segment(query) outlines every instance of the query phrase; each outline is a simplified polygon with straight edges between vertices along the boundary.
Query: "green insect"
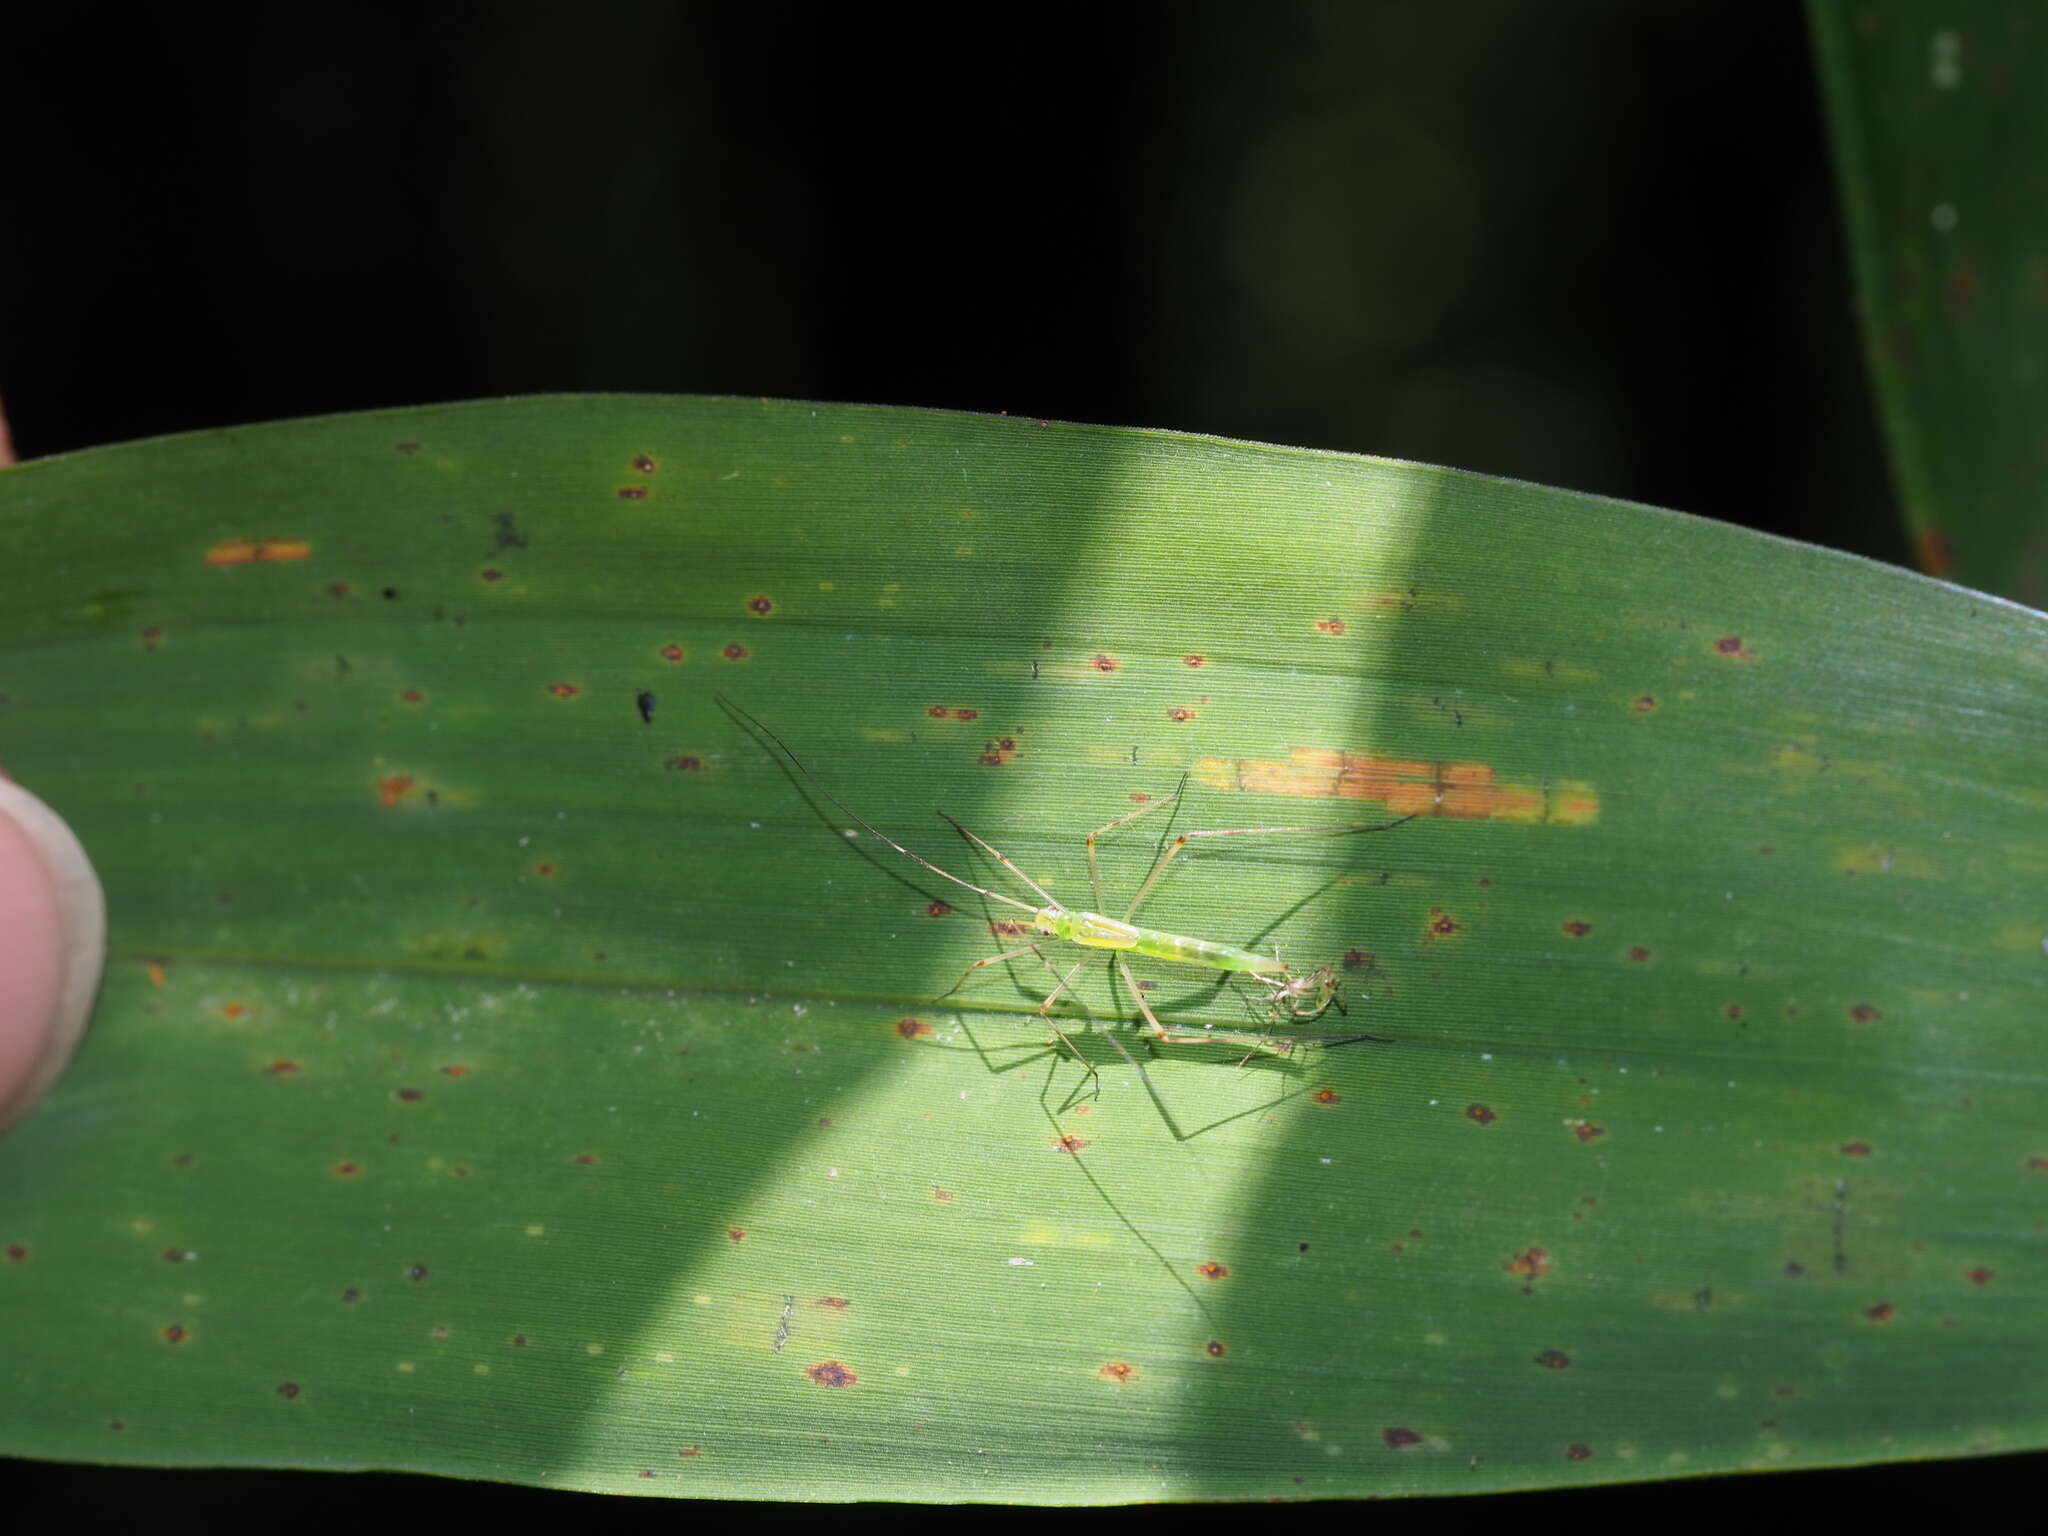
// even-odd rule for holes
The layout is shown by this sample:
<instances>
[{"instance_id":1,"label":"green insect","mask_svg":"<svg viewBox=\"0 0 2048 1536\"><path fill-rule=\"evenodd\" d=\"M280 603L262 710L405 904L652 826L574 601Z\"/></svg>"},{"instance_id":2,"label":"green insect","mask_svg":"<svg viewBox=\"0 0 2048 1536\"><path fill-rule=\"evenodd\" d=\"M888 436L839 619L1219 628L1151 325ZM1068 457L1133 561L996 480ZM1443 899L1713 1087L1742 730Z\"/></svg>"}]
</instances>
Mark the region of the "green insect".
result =
<instances>
[{"instance_id":1,"label":"green insect","mask_svg":"<svg viewBox=\"0 0 2048 1536\"><path fill-rule=\"evenodd\" d=\"M1148 1026L1163 1044L1225 1039L1284 1052L1305 1044L1335 1045L1383 1038L1364 1034L1247 1033L1203 1027L1198 1033L1175 1033L1157 1018L1129 966L1127 956L1134 955L1245 977L1263 990L1259 1000L1272 1024L1283 1019L1313 1021L1334 1005L1344 1012L1338 971L1329 963L1296 975L1282 958L1226 943L1138 925L1132 919L1175 859L1193 841L1220 837L1296 835L1321 836L1387 831L1414 819L1418 812L1381 823L1215 829L1180 833L1166 846L1120 917L1064 906L1003 853L942 810L937 814L1031 890L1043 905L983 887L944 870L873 826L827 789L773 730L725 696L717 695L718 702L767 741L813 787L864 831L931 873L992 901L1029 914L1015 929L1032 935L1032 941L973 962L942 998L959 991L978 970L1034 954L1059 978L1038 1009L1061 1043L1095 1076L1095 1069L1053 1018L1054 1005L1064 994L1089 1013L1071 986L1090 956L1084 954L1063 972L1042 953L1040 940L1070 944L1087 951L1106 951ZM1097 909L1105 906L1097 848L1098 839L1178 801L1180 788L1170 795L1093 830L1085 840L1093 898ZM1105 1037L1151 1087L1142 1067L1111 1031Z\"/></svg>"}]
</instances>

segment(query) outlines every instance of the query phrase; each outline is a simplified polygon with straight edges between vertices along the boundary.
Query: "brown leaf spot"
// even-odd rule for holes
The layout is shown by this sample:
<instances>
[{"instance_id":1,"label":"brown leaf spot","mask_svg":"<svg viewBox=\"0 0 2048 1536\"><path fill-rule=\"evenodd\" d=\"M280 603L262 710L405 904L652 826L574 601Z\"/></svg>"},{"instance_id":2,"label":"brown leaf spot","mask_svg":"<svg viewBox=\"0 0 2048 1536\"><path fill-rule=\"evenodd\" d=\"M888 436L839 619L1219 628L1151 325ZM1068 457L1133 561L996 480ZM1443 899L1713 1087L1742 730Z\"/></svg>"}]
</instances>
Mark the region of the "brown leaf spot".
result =
<instances>
[{"instance_id":1,"label":"brown leaf spot","mask_svg":"<svg viewBox=\"0 0 2048 1536\"><path fill-rule=\"evenodd\" d=\"M619 499L632 500L643 500L648 496L647 487L635 485L629 485L617 488L615 494Z\"/></svg>"},{"instance_id":2,"label":"brown leaf spot","mask_svg":"<svg viewBox=\"0 0 2048 1536\"><path fill-rule=\"evenodd\" d=\"M1414 1429L1403 1426L1391 1426L1382 1430L1381 1437L1384 1445L1391 1450L1400 1451L1422 1443L1423 1437Z\"/></svg>"},{"instance_id":3,"label":"brown leaf spot","mask_svg":"<svg viewBox=\"0 0 2048 1536\"><path fill-rule=\"evenodd\" d=\"M276 1389L277 1395L290 1400L299 1397L301 1390L299 1383L287 1381L279 1384Z\"/></svg>"},{"instance_id":4,"label":"brown leaf spot","mask_svg":"<svg viewBox=\"0 0 2048 1536\"><path fill-rule=\"evenodd\" d=\"M757 594L747 599L745 606L749 612L756 616L766 616L773 612L776 606L772 598L765 594Z\"/></svg>"},{"instance_id":5,"label":"brown leaf spot","mask_svg":"<svg viewBox=\"0 0 2048 1536\"><path fill-rule=\"evenodd\" d=\"M1563 933L1575 938L1583 938L1592 931L1592 924L1586 921L1574 919L1566 921L1561 925Z\"/></svg>"},{"instance_id":6,"label":"brown leaf spot","mask_svg":"<svg viewBox=\"0 0 2048 1536\"><path fill-rule=\"evenodd\" d=\"M1191 653L1183 656L1183 664L1191 668L1200 668L1206 664L1206 658L1200 654Z\"/></svg>"},{"instance_id":7,"label":"brown leaf spot","mask_svg":"<svg viewBox=\"0 0 2048 1536\"><path fill-rule=\"evenodd\" d=\"M1566 1449L1566 1457L1572 1461L1582 1461L1590 1459L1594 1454L1591 1448L1581 1442L1572 1442Z\"/></svg>"},{"instance_id":8,"label":"brown leaf spot","mask_svg":"<svg viewBox=\"0 0 2048 1536\"><path fill-rule=\"evenodd\" d=\"M1574 1135L1582 1143L1594 1141L1605 1135L1605 1128L1588 1121L1581 1120L1574 1125Z\"/></svg>"},{"instance_id":9,"label":"brown leaf spot","mask_svg":"<svg viewBox=\"0 0 2048 1536\"><path fill-rule=\"evenodd\" d=\"M1340 619L1334 618L1316 620L1315 627L1321 632L1335 636L1342 636L1346 631L1346 624Z\"/></svg>"},{"instance_id":10,"label":"brown leaf spot","mask_svg":"<svg viewBox=\"0 0 2048 1536\"><path fill-rule=\"evenodd\" d=\"M700 758L690 755L678 755L667 760L667 766L674 771L696 773L702 771L702 763Z\"/></svg>"},{"instance_id":11,"label":"brown leaf spot","mask_svg":"<svg viewBox=\"0 0 2048 1536\"><path fill-rule=\"evenodd\" d=\"M1748 660L1755 659L1755 654L1746 647L1740 636L1728 635L1717 639L1712 643L1716 653L1724 657L1739 660Z\"/></svg>"},{"instance_id":12,"label":"brown leaf spot","mask_svg":"<svg viewBox=\"0 0 2048 1536\"><path fill-rule=\"evenodd\" d=\"M310 542L302 539L231 539L218 542L207 551L204 563L214 566L287 562L308 559L311 552Z\"/></svg>"},{"instance_id":13,"label":"brown leaf spot","mask_svg":"<svg viewBox=\"0 0 2048 1536\"><path fill-rule=\"evenodd\" d=\"M1867 1309L1864 1315L1873 1323L1882 1324L1891 1320L1896 1314L1896 1308L1888 1302L1880 1302Z\"/></svg>"},{"instance_id":14,"label":"brown leaf spot","mask_svg":"<svg viewBox=\"0 0 2048 1536\"><path fill-rule=\"evenodd\" d=\"M1627 952L1626 958L1633 963L1645 963L1651 959L1652 953L1648 948L1641 946L1633 946Z\"/></svg>"},{"instance_id":15,"label":"brown leaf spot","mask_svg":"<svg viewBox=\"0 0 2048 1536\"><path fill-rule=\"evenodd\" d=\"M1468 1105L1465 1112L1467 1118L1482 1126L1491 1125L1497 1118L1496 1112L1491 1106L1481 1102L1475 1102Z\"/></svg>"},{"instance_id":16,"label":"brown leaf spot","mask_svg":"<svg viewBox=\"0 0 2048 1536\"><path fill-rule=\"evenodd\" d=\"M1211 1281L1218 1281L1228 1278L1230 1271L1226 1265L1215 1261L1206 1261L1196 1265L1196 1274Z\"/></svg>"},{"instance_id":17,"label":"brown leaf spot","mask_svg":"<svg viewBox=\"0 0 2048 1536\"><path fill-rule=\"evenodd\" d=\"M661 647L659 654L666 661L673 663L680 663L685 660L687 653L684 647L672 642Z\"/></svg>"},{"instance_id":18,"label":"brown leaf spot","mask_svg":"<svg viewBox=\"0 0 2048 1536\"><path fill-rule=\"evenodd\" d=\"M1537 1247L1532 1247L1503 1264L1504 1270L1532 1279L1542 1277L1552 1265L1547 1250Z\"/></svg>"},{"instance_id":19,"label":"brown leaf spot","mask_svg":"<svg viewBox=\"0 0 2048 1536\"><path fill-rule=\"evenodd\" d=\"M1430 908L1429 913L1429 920L1426 930L1426 942L1431 942L1456 936L1461 930L1461 925L1449 914L1441 908Z\"/></svg>"},{"instance_id":20,"label":"brown leaf spot","mask_svg":"<svg viewBox=\"0 0 2048 1536\"><path fill-rule=\"evenodd\" d=\"M901 1037L908 1040L925 1038L933 1035L933 1029L927 1022L915 1017L905 1017L898 1020L894 1027L896 1033Z\"/></svg>"},{"instance_id":21,"label":"brown leaf spot","mask_svg":"<svg viewBox=\"0 0 2048 1536\"><path fill-rule=\"evenodd\" d=\"M1557 1349L1547 1349L1534 1356L1535 1363L1552 1370L1560 1370L1570 1367L1570 1358L1566 1353Z\"/></svg>"},{"instance_id":22,"label":"brown leaf spot","mask_svg":"<svg viewBox=\"0 0 2048 1536\"><path fill-rule=\"evenodd\" d=\"M1861 1142L1850 1142L1842 1145L1839 1150L1842 1155L1863 1158L1870 1157L1872 1149L1869 1144Z\"/></svg>"},{"instance_id":23,"label":"brown leaf spot","mask_svg":"<svg viewBox=\"0 0 2048 1536\"><path fill-rule=\"evenodd\" d=\"M734 643L725 646L721 652L721 657L730 662L735 662L743 660L749 655L748 649L744 646Z\"/></svg>"},{"instance_id":24,"label":"brown leaf spot","mask_svg":"<svg viewBox=\"0 0 2048 1536\"><path fill-rule=\"evenodd\" d=\"M839 1388L857 1384L859 1378L853 1371L838 1361L826 1361L807 1367L805 1373L813 1383L822 1387Z\"/></svg>"},{"instance_id":25,"label":"brown leaf spot","mask_svg":"<svg viewBox=\"0 0 2048 1536\"><path fill-rule=\"evenodd\" d=\"M1630 707L1633 712L1640 713L1647 713L1655 711L1658 706L1658 701L1651 695L1642 695L1631 701Z\"/></svg>"},{"instance_id":26,"label":"brown leaf spot","mask_svg":"<svg viewBox=\"0 0 2048 1536\"><path fill-rule=\"evenodd\" d=\"M1212 1339L1207 1342L1204 1347L1206 1354L1212 1358L1223 1358L1227 1352L1227 1347L1219 1340Z\"/></svg>"},{"instance_id":27,"label":"brown leaf spot","mask_svg":"<svg viewBox=\"0 0 2048 1536\"><path fill-rule=\"evenodd\" d=\"M558 699L568 699L577 696L581 690L577 685L565 682L556 682L548 685L547 692Z\"/></svg>"},{"instance_id":28,"label":"brown leaf spot","mask_svg":"<svg viewBox=\"0 0 2048 1536\"><path fill-rule=\"evenodd\" d=\"M1120 1361L1112 1361L1101 1366L1098 1373L1105 1379L1120 1385L1126 1385L1138 1380L1138 1372L1131 1364Z\"/></svg>"},{"instance_id":29,"label":"brown leaf spot","mask_svg":"<svg viewBox=\"0 0 2048 1536\"><path fill-rule=\"evenodd\" d=\"M1848 1015L1852 1022L1860 1026L1865 1026L1881 1020L1883 1016L1882 1012L1873 1005L1866 1003L1859 1003L1849 1008Z\"/></svg>"},{"instance_id":30,"label":"brown leaf spot","mask_svg":"<svg viewBox=\"0 0 2048 1536\"><path fill-rule=\"evenodd\" d=\"M1106 673L1117 671L1120 664L1115 658L1105 654L1097 654L1091 659L1091 664L1096 670Z\"/></svg>"},{"instance_id":31,"label":"brown leaf spot","mask_svg":"<svg viewBox=\"0 0 2048 1536\"><path fill-rule=\"evenodd\" d=\"M1055 1150L1063 1153L1074 1154L1086 1148L1091 1143L1075 1135L1068 1133L1058 1137L1053 1145Z\"/></svg>"},{"instance_id":32,"label":"brown leaf spot","mask_svg":"<svg viewBox=\"0 0 2048 1536\"><path fill-rule=\"evenodd\" d=\"M1177 723L1185 723L1196 718L1196 711L1185 707L1174 707L1167 711L1168 718Z\"/></svg>"},{"instance_id":33,"label":"brown leaf spot","mask_svg":"<svg viewBox=\"0 0 2048 1536\"><path fill-rule=\"evenodd\" d=\"M643 474L650 474L655 472L657 467L656 461L649 455L643 453L636 456L632 461L632 468Z\"/></svg>"},{"instance_id":34,"label":"brown leaf spot","mask_svg":"<svg viewBox=\"0 0 2048 1536\"><path fill-rule=\"evenodd\" d=\"M168 1342L172 1344L181 1344L189 1337L188 1330L181 1325L175 1323L165 1326L161 1331L161 1336Z\"/></svg>"},{"instance_id":35,"label":"brown leaf spot","mask_svg":"<svg viewBox=\"0 0 2048 1536\"><path fill-rule=\"evenodd\" d=\"M1310 1095L1311 1102L1320 1105L1329 1106L1341 1103L1341 1095L1335 1090L1328 1086L1323 1086Z\"/></svg>"}]
</instances>

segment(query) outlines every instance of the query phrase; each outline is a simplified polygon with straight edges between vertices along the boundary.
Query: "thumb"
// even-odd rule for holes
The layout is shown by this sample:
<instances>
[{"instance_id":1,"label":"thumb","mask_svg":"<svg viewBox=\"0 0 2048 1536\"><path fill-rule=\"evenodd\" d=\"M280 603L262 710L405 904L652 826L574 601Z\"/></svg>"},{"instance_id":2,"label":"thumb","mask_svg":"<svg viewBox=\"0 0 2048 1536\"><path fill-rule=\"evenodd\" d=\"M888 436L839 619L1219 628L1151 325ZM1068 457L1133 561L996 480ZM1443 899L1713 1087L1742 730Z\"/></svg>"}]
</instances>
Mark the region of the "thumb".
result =
<instances>
[{"instance_id":1,"label":"thumb","mask_svg":"<svg viewBox=\"0 0 2048 1536\"><path fill-rule=\"evenodd\" d=\"M0 777L0 1131L19 1120L52 1085L69 1060L86 1023L104 964L105 928L103 893L85 852L67 825L46 805L15 783Z\"/></svg>"}]
</instances>

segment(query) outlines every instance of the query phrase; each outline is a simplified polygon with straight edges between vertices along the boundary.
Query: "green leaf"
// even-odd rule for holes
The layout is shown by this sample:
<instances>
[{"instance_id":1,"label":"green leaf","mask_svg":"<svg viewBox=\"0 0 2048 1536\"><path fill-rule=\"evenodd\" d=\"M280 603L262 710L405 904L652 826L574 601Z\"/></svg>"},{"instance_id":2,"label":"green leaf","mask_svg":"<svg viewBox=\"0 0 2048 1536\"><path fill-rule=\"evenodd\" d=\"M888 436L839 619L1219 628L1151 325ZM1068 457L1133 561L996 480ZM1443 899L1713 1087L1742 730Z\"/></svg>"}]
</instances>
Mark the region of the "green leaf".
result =
<instances>
[{"instance_id":1,"label":"green leaf","mask_svg":"<svg viewBox=\"0 0 2048 1536\"><path fill-rule=\"evenodd\" d=\"M1158 433L766 401L570 397L391 412L160 440L34 463L0 474L0 762L73 821L108 884L113 954L96 1021L72 1073L0 1147L0 1451L119 1462L405 1468L594 1489L720 1496L1079 1501L1439 1493L2006 1450L2048 1444L2042 1007L2048 1000L2048 620L1912 574L1652 509L1415 465ZM1184 802L1104 839L1113 913L1176 830L1416 819L1383 834L1209 839L1168 871L1142 915L1160 928L1340 966L1357 1045L1281 1054L1221 1043L1152 1047L1097 959L1059 1022L1096 1074L1054 1044L1037 1011L1051 974L1030 956L935 1002L1012 915L894 855L795 775L715 694L764 720L849 807L950 872L1032 899L932 814L943 807L1067 904L1090 904L1084 834L1187 783ZM1150 1001L1176 1027L1254 1028L1259 1009L1207 973L1140 961ZM1104 1041L1115 1027L1157 1094Z\"/></svg>"},{"instance_id":2,"label":"green leaf","mask_svg":"<svg viewBox=\"0 0 2048 1536\"><path fill-rule=\"evenodd\" d=\"M2042 514L2040 425L2048 363L2048 67L2036 17L2023 8L1972 0L1938 6L1872 6L1810 0L1809 11L1847 223L1859 318L1903 511L1926 569L2037 605L2048 599L2048 520Z\"/></svg>"}]
</instances>

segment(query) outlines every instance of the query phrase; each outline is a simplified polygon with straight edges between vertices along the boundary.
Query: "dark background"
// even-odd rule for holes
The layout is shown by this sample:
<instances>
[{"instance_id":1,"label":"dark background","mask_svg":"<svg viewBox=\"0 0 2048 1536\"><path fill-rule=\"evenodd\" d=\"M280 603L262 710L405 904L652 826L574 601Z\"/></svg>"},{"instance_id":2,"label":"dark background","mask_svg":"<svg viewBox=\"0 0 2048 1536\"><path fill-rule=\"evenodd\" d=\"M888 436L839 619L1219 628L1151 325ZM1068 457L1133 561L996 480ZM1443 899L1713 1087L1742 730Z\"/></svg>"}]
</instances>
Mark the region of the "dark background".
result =
<instances>
[{"instance_id":1,"label":"dark background","mask_svg":"<svg viewBox=\"0 0 2048 1536\"><path fill-rule=\"evenodd\" d=\"M1647 501L1897 560L1904 552L1864 382L1804 20L1796 6L1633 0L1412 4L1054 4L938 10L780 4L504 3L253 10L75 2L11 10L0 34L0 387L24 457L162 433L344 410L568 389L759 394L958 408L1216 433L1437 462ZM328 1518L676 1520L680 1506L413 1478L114 1470L0 1462L10 1507L61 1506L70 1521L190 1529L317 1508ZM1551 1519L1692 1517L1762 1530L1871 1518L1925 1524L2031 1495L2039 1457L1381 1506L1371 1518L1447 1529ZM1032 1514L1042 1522L1237 1519L1241 1512L1166 1510Z\"/></svg>"},{"instance_id":2,"label":"dark background","mask_svg":"<svg viewBox=\"0 0 2048 1536\"><path fill-rule=\"evenodd\" d=\"M951 8L610 1L256 9L72 2L13 13L0 40L0 128L10 155L0 260L0 386L24 457L142 436L335 411L563 389L704 392L922 405L1181 429L1425 460L1642 500L1895 559L1903 552L1861 365L1804 21L1798 7L1672 0L1075 4Z\"/></svg>"}]
</instances>

